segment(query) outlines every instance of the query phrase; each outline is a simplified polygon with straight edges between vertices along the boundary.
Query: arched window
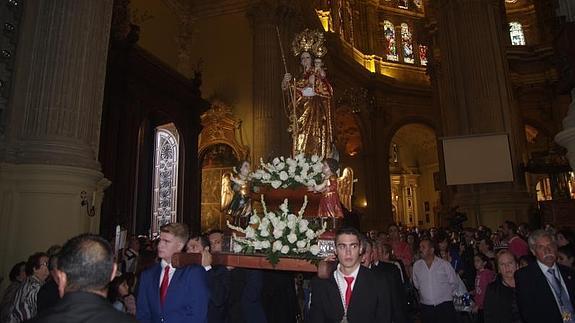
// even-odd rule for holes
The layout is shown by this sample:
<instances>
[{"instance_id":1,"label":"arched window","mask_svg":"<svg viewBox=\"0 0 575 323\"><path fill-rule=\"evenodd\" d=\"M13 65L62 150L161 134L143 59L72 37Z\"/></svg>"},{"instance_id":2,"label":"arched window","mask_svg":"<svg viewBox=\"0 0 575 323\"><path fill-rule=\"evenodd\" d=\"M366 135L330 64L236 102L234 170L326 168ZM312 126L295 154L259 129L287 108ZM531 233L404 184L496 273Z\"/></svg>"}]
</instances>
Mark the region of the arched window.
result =
<instances>
[{"instance_id":1,"label":"arched window","mask_svg":"<svg viewBox=\"0 0 575 323\"><path fill-rule=\"evenodd\" d=\"M509 24L510 30L511 45L525 45L525 40L523 30L521 23L517 22L510 22Z\"/></svg>"},{"instance_id":2,"label":"arched window","mask_svg":"<svg viewBox=\"0 0 575 323\"><path fill-rule=\"evenodd\" d=\"M401 33L402 43L404 62L406 63L413 64L414 62L414 57L412 39L412 35L407 24L408 23L402 23L401 26Z\"/></svg>"},{"instance_id":3,"label":"arched window","mask_svg":"<svg viewBox=\"0 0 575 323\"><path fill-rule=\"evenodd\" d=\"M395 28L393 24L389 21L385 19L383 26L383 31L385 42L385 50L386 58L391 61L397 61L398 59L396 44L395 32Z\"/></svg>"},{"instance_id":4,"label":"arched window","mask_svg":"<svg viewBox=\"0 0 575 323\"><path fill-rule=\"evenodd\" d=\"M152 234L158 233L161 226L172 222L176 222L177 208L178 169L179 147L179 134L174 124L170 123L156 128L155 136L154 159L153 191L152 204Z\"/></svg>"},{"instance_id":5,"label":"arched window","mask_svg":"<svg viewBox=\"0 0 575 323\"><path fill-rule=\"evenodd\" d=\"M428 62L427 55L428 47L424 45L419 45L419 52L420 62L422 66L426 66Z\"/></svg>"}]
</instances>

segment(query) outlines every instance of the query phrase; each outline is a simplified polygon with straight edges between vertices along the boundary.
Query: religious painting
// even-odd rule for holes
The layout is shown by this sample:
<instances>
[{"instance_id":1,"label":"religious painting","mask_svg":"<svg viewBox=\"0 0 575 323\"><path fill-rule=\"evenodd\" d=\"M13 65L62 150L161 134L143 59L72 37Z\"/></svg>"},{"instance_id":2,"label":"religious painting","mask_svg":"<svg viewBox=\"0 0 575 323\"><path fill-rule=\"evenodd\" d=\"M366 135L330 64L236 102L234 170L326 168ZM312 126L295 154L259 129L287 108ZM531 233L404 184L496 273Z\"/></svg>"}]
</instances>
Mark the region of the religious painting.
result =
<instances>
[{"instance_id":1,"label":"religious painting","mask_svg":"<svg viewBox=\"0 0 575 323\"><path fill-rule=\"evenodd\" d=\"M389 21L385 20L383 26L383 31L385 42L385 50L386 58L391 61L397 61L398 59L396 44L395 32L395 28L393 24Z\"/></svg>"},{"instance_id":2,"label":"religious painting","mask_svg":"<svg viewBox=\"0 0 575 323\"><path fill-rule=\"evenodd\" d=\"M419 52L420 62L422 66L426 66L428 62L427 55L427 53L428 47L423 45L419 45Z\"/></svg>"},{"instance_id":3,"label":"religious painting","mask_svg":"<svg viewBox=\"0 0 575 323\"><path fill-rule=\"evenodd\" d=\"M407 24L408 23L402 23L401 26L401 34L403 51L404 61L406 63L413 64L414 62L414 57L412 39L412 35Z\"/></svg>"}]
</instances>

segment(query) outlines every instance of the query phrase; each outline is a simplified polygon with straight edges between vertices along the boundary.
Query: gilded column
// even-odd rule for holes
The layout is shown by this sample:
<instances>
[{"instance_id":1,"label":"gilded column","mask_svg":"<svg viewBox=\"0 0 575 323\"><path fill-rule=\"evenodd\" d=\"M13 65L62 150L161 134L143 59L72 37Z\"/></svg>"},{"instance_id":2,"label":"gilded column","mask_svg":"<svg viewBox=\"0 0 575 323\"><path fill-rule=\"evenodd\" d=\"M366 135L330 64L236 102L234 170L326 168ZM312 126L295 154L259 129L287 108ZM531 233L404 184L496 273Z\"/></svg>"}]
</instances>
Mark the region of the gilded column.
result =
<instances>
[{"instance_id":1,"label":"gilded column","mask_svg":"<svg viewBox=\"0 0 575 323\"><path fill-rule=\"evenodd\" d=\"M435 0L437 16L437 30L435 66L434 80L442 116L443 135L447 137L454 136L476 135L487 133L508 133L515 179L514 183L461 185L456 188L451 205L458 205L461 211L466 212L470 220L493 226L499 225L504 219L525 220L530 206L530 201L527 195L523 177L519 167L524 158L525 136L519 111L512 94L507 63L504 53L505 42L502 12L503 1L495 0ZM477 26L481 26L478 32Z\"/></svg>"},{"instance_id":2,"label":"gilded column","mask_svg":"<svg viewBox=\"0 0 575 323\"><path fill-rule=\"evenodd\" d=\"M248 15L251 21L253 37L253 124L254 128L253 137L252 157L254 162L258 163L260 158L267 159L271 157L289 154L282 149L282 144L289 136L282 124L282 119L286 118L282 110L282 97L281 82L284 72L281 61L281 57L276 28L278 24L278 6L275 1L260 1L250 8ZM284 48L286 56L290 54L289 48ZM285 59L290 59L289 55Z\"/></svg>"},{"instance_id":3,"label":"gilded column","mask_svg":"<svg viewBox=\"0 0 575 323\"><path fill-rule=\"evenodd\" d=\"M61 243L79 232L99 232L99 204L108 181L103 177L98 160L100 122L102 108L113 0L38 0L26 2L22 20L12 93L8 111L4 149L0 154L0 254L4 255L0 260L0 268L3 272L17 260L25 259L32 252L46 249L50 244ZM85 196L88 207L80 206L81 196ZM95 214L90 211L93 205Z\"/></svg>"}]
</instances>

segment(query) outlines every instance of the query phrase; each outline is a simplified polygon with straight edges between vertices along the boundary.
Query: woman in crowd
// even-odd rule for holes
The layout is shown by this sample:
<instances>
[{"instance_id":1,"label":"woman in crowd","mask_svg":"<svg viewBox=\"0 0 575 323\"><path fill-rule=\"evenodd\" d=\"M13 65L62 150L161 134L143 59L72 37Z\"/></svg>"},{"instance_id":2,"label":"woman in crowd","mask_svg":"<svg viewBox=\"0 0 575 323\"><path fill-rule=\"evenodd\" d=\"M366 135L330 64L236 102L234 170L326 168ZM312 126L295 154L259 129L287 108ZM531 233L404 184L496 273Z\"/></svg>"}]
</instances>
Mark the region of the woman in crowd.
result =
<instances>
[{"instance_id":1,"label":"woman in crowd","mask_svg":"<svg viewBox=\"0 0 575 323\"><path fill-rule=\"evenodd\" d=\"M135 297L131 294L126 275L122 275L113 279L109 284L108 293L108 300L112 303L113 307L120 311L133 315L137 314L136 313Z\"/></svg>"},{"instance_id":2,"label":"woman in crowd","mask_svg":"<svg viewBox=\"0 0 575 323\"><path fill-rule=\"evenodd\" d=\"M478 322L483 322L483 317L484 303L485 295L487 287L495 278L495 274L490 268L490 260L483 254L479 253L474 257L474 262L475 268L477 272L476 274L474 296L475 305L473 310L477 313L478 317Z\"/></svg>"},{"instance_id":3,"label":"woman in crowd","mask_svg":"<svg viewBox=\"0 0 575 323\"><path fill-rule=\"evenodd\" d=\"M20 262L13 266L9 274L10 284L6 289L0 303L0 322L8 322L9 317L15 294L19 287L26 278L26 273L25 268L26 262Z\"/></svg>"},{"instance_id":4,"label":"woman in crowd","mask_svg":"<svg viewBox=\"0 0 575 323\"><path fill-rule=\"evenodd\" d=\"M495 267L495 253L493 247L493 243L489 238L483 237L479 242L477 250L479 254L482 254L486 256L489 260L492 269L493 268Z\"/></svg>"},{"instance_id":5,"label":"woman in crowd","mask_svg":"<svg viewBox=\"0 0 575 323\"><path fill-rule=\"evenodd\" d=\"M566 245L559 247L557 253L557 262L562 265L563 265L572 269L574 269L575 257L575 253L573 249L570 245Z\"/></svg>"},{"instance_id":6,"label":"woman in crowd","mask_svg":"<svg viewBox=\"0 0 575 323\"><path fill-rule=\"evenodd\" d=\"M507 250L502 250L497 255L497 265L499 274L495 281L488 286L485 296L484 305L484 323L520 323L521 319L517 304L515 293L515 281L514 276L515 272L519 267L513 255Z\"/></svg>"},{"instance_id":7,"label":"woman in crowd","mask_svg":"<svg viewBox=\"0 0 575 323\"><path fill-rule=\"evenodd\" d=\"M457 274L462 270L462 262L458 251L452 248L449 239L448 235L443 233L439 233L437 237L439 252L439 256L443 259L449 262L454 269Z\"/></svg>"}]
</instances>

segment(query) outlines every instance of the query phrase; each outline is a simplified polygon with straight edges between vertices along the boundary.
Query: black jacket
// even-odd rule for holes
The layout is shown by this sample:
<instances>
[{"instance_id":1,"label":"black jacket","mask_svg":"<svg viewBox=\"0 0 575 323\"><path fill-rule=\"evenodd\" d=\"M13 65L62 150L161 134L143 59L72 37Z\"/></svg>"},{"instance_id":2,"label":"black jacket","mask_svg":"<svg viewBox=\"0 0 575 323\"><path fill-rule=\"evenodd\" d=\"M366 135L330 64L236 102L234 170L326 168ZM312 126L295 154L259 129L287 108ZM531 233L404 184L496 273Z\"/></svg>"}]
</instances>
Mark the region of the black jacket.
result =
<instances>
[{"instance_id":1,"label":"black jacket","mask_svg":"<svg viewBox=\"0 0 575 323\"><path fill-rule=\"evenodd\" d=\"M400 269L395 265L391 263L379 262L377 266L372 267L372 270L387 280L390 288L392 311L392 321L395 323L404 323L408 321L407 310L407 300L405 291L401 276Z\"/></svg>"},{"instance_id":2,"label":"black jacket","mask_svg":"<svg viewBox=\"0 0 575 323\"><path fill-rule=\"evenodd\" d=\"M389 282L370 270L360 265L360 267L353 290L348 310L347 316L349 323L387 323L391 322L391 296ZM319 279L317 278L312 281L312 290L311 303L309 315L307 322L314 323L339 323L343 316L344 310L340 293L335 280L332 275L329 279Z\"/></svg>"},{"instance_id":3,"label":"black jacket","mask_svg":"<svg viewBox=\"0 0 575 323\"><path fill-rule=\"evenodd\" d=\"M115 309L105 298L96 294L88 292L73 292L65 294L60 301L50 308L27 322L34 323L76 323L80 322L87 323L136 323L136 319Z\"/></svg>"},{"instance_id":4,"label":"black jacket","mask_svg":"<svg viewBox=\"0 0 575 323\"><path fill-rule=\"evenodd\" d=\"M516 288L518 304L522 319L525 323L562 323L563 321L556 301L552 290L547 281L545 276L537 262L533 262L515 273ZM575 272L568 268L558 264L558 267L564 281L570 297L571 303L573 304L575 293Z\"/></svg>"},{"instance_id":5,"label":"black jacket","mask_svg":"<svg viewBox=\"0 0 575 323\"><path fill-rule=\"evenodd\" d=\"M515 289L504 285L501 277L499 275L496 280L487 287L484 305L484 323L506 323L519 322L520 320L518 309L513 307L516 300ZM517 306L516 302L514 306Z\"/></svg>"}]
</instances>

